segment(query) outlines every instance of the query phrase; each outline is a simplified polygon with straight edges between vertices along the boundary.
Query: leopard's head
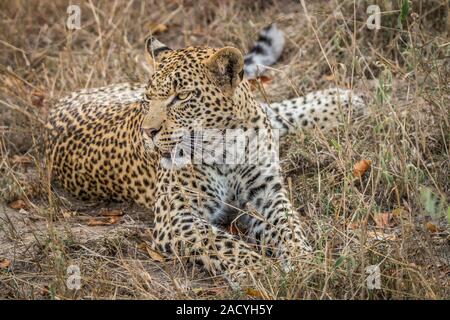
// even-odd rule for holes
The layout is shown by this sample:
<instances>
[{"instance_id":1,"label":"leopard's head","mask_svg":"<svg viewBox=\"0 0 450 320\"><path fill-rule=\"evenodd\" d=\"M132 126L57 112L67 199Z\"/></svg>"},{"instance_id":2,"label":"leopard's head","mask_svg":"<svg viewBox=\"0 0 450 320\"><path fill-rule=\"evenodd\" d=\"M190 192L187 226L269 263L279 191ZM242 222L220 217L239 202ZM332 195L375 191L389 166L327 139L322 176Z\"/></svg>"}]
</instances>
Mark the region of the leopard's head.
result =
<instances>
[{"instance_id":1,"label":"leopard's head","mask_svg":"<svg viewBox=\"0 0 450 320\"><path fill-rule=\"evenodd\" d=\"M239 111L242 101L249 98L251 94L247 83L243 79L243 71L244 61L243 56L238 49L231 47L217 49L206 47L188 47L183 49L173 50L151 37L146 40L146 49L147 57L154 71L149 80L144 99L149 105L149 112L142 126L147 147L152 148L160 154L164 167L177 165L176 160L187 147L186 141L191 143L190 148L195 145L192 133L201 130L225 130L236 126L241 121Z\"/></svg>"}]
</instances>

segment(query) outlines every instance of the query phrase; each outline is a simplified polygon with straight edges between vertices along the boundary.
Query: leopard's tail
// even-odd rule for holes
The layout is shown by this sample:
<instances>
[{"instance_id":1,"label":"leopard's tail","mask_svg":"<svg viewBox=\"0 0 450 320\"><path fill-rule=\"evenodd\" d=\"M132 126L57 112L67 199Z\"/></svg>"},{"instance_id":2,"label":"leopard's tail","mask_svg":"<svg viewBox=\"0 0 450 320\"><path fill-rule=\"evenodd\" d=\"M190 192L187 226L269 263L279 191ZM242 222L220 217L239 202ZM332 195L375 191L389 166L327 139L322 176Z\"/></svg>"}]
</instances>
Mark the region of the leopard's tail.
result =
<instances>
[{"instance_id":1,"label":"leopard's tail","mask_svg":"<svg viewBox=\"0 0 450 320\"><path fill-rule=\"evenodd\" d=\"M257 40L248 54L244 58L244 71L248 79L253 79L261 75L266 70L265 66L269 66L275 63L279 58L283 50L285 42L284 33L279 29L275 23L273 23L261 30Z\"/></svg>"},{"instance_id":2,"label":"leopard's tail","mask_svg":"<svg viewBox=\"0 0 450 320\"><path fill-rule=\"evenodd\" d=\"M274 129L278 129L280 134L284 135L300 128L311 128L316 126L323 129L335 127L344 120L343 116L349 115L353 119L365 114L366 112L366 106L363 99L351 90L336 88L309 93L305 96L271 104L261 103L262 107L265 109ZM280 58L285 43L284 34L274 22L261 31L258 38L250 52L244 57L244 71L248 78L251 79L258 77L266 70L266 66L274 64Z\"/></svg>"},{"instance_id":3,"label":"leopard's tail","mask_svg":"<svg viewBox=\"0 0 450 320\"><path fill-rule=\"evenodd\" d=\"M327 129L335 127L349 116L354 119L363 115L366 113L366 105L363 99L352 91L345 89L333 88L309 93L305 96L271 104L261 103L267 114L272 124L273 128L278 130L280 136L291 133L300 128L306 129L316 127L323 129Z\"/></svg>"}]
</instances>

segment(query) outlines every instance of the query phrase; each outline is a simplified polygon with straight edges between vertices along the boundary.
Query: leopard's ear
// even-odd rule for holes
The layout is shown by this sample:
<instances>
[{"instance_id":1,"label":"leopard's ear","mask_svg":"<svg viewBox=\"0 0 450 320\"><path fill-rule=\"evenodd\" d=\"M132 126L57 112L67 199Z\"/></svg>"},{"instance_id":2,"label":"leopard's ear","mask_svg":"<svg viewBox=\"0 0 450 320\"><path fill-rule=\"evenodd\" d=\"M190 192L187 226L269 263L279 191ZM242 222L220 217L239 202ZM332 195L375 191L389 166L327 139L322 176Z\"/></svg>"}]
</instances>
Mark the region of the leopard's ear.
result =
<instances>
[{"instance_id":1,"label":"leopard's ear","mask_svg":"<svg viewBox=\"0 0 450 320\"><path fill-rule=\"evenodd\" d=\"M157 62L158 62L158 57L160 57L162 53L167 51L171 51L173 49L171 49L159 41L155 38L151 36L149 36L145 41L145 45L146 55L148 62L152 67L155 67Z\"/></svg>"},{"instance_id":2,"label":"leopard's ear","mask_svg":"<svg viewBox=\"0 0 450 320\"><path fill-rule=\"evenodd\" d=\"M236 88L242 80L243 75L244 59L242 53L238 49L231 47L224 47L215 53L204 62L210 73L225 95L232 96Z\"/></svg>"}]
</instances>

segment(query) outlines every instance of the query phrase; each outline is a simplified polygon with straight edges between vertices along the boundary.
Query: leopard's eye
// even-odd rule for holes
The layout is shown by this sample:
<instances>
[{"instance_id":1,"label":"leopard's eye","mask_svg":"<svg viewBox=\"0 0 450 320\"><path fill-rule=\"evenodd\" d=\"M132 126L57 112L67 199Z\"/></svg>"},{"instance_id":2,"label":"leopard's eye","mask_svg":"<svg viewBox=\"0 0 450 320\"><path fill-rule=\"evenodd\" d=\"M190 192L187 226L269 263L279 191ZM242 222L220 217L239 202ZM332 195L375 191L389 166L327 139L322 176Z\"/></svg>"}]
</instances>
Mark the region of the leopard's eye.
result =
<instances>
[{"instance_id":1,"label":"leopard's eye","mask_svg":"<svg viewBox=\"0 0 450 320\"><path fill-rule=\"evenodd\" d=\"M184 91L186 92L181 92L177 94L177 99L182 101L187 100L190 96L190 92Z\"/></svg>"}]
</instances>

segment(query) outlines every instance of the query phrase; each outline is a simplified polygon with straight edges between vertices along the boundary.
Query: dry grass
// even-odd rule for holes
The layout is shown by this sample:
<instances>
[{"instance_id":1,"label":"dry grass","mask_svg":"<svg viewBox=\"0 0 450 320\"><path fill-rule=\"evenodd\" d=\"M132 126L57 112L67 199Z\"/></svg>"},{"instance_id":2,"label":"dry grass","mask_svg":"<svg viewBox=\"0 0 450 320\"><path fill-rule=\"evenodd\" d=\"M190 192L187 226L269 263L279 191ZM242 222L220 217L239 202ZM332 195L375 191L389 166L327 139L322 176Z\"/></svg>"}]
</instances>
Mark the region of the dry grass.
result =
<instances>
[{"instance_id":1,"label":"dry grass","mask_svg":"<svg viewBox=\"0 0 450 320\"><path fill-rule=\"evenodd\" d=\"M88 1L81 6L82 29L71 33L65 27L67 3L60 1L9 1L0 3L0 68L0 262L11 261L7 268L0 268L0 298L58 298L152 298L239 298L384 299L389 298L446 299L450 298L449 165L450 26L447 1L413 1L412 12L399 26L400 10L389 1L315 1L307 4L309 21L299 1L147 1L124 1ZM356 123L347 122L332 132L299 132L284 139L282 146L283 164L292 198L309 229L309 235L317 249L311 261L294 274L266 276L253 291L233 291L220 278L212 279L200 270L177 261L161 263L150 258L144 247L152 218L146 211L129 204L83 203L67 197L60 189L50 189L46 171L42 164L43 121L54 100L73 90L127 81L145 81L147 72L143 56L143 40L154 23L164 23L169 29L158 35L159 39L175 48L187 45L234 46L247 51L259 29L275 20L287 34L287 46L280 61L269 74L273 82L257 97L277 101L314 90L335 86L352 87L365 94L370 108L369 117ZM126 213L118 225L91 227L85 222L105 207L118 207ZM383 12L382 29L375 32L365 27L366 7L374 2L380 4ZM77 264L82 271L82 288L77 291L67 289L67 266ZM368 290L366 268L371 265L380 265L382 289ZM372 159L372 169L360 179L352 177L353 164L360 159ZM380 229L374 221L383 212L393 213L391 225ZM21 210L10 209L8 204L17 199L25 199L26 207ZM342 16L336 15L336 7L342 10Z\"/></svg>"}]
</instances>

